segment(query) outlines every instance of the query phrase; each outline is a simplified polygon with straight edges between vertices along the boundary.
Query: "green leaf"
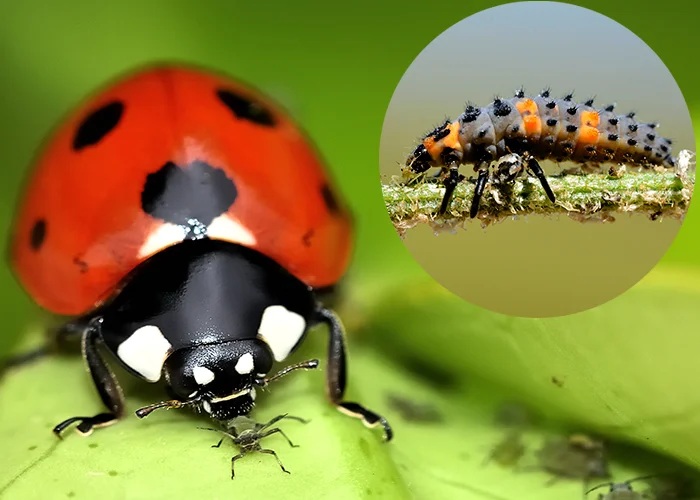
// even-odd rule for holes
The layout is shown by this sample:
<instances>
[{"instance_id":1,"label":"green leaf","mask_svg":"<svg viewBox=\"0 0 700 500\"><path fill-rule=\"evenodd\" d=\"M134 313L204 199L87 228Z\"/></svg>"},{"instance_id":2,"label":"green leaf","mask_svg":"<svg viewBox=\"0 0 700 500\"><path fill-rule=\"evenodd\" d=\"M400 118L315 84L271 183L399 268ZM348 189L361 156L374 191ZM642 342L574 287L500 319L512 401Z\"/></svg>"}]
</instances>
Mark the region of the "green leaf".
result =
<instances>
[{"instance_id":1,"label":"green leaf","mask_svg":"<svg viewBox=\"0 0 700 500\"><path fill-rule=\"evenodd\" d=\"M512 317L493 313L464 302L428 278L411 278L400 284L383 287L383 300L375 290L372 301L365 303L364 334L385 352L399 359L415 360L418 355L423 366L451 374L459 374L468 381L479 376L517 394L551 417L578 424L617 439L627 440L672 456L694 467L700 466L700 395L697 388L700 372L697 355L700 350L700 272L683 268L657 267L635 287L608 303L587 311L563 317L540 319Z\"/></svg>"},{"instance_id":2,"label":"green leaf","mask_svg":"<svg viewBox=\"0 0 700 500\"><path fill-rule=\"evenodd\" d=\"M0 495L4 499L37 498L37 484L50 485L51 494L41 491L42 498L216 498L409 498L555 500L581 497L582 481L562 481L547 487L550 476L541 472L519 472L512 468L484 462L495 445L504 438L505 430L494 423L494 415L501 403L515 399L512 391L472 374L463 350L468 344L482 357L489 355L475 348L480 337L438 313L428 313L438 299L450 307L451 296L426 282L422 288L405 288L387 298L393 307L382 307L375 318L371 313L365 326L377 334L366 341L356 338L351 343L349 396L387 415L396 432L394 441L384 444L379 434L334 410L324 397L322 371L301 372L271 386L269 393L260 395L253 417L262 422L283 412L312 420L306 425L292 421L278 423L298 448L291 448L279 434L268 438L262 443L276 451L291 475L283 474L271 455L251 454L236 462L236 479L230 480L230 457L239 452L229 441L216 450L219 435L196 428L212 424L204 417L181 410L159 411L140 421L132 415L135 409L164 397L159 390L116 370L129 398L129 418L86 439L68 431L63 441L56 440L49 430L64 417L99 411L99 401L79 358L55 357L9 373L0 389L0 439L5 446L0 461ZM519 465L525 468L537 466L535 453L547 439L568 431L553 421L529 430L522 435L527 450ZM614 456L613 472L620 480L660 470L654 457L645 457L643 464L631 463L624 453ZM438 422L409 420L389 401L399 398L427 407L439 416ZM401 363L401 355L409 355L451 378L439 383ZM323 331L318 331L294 361L323 355ZM571 392L572 379L562 372L564 387L552 387L552 394ZM371 342L392 341L384 354ZM494 370L513 374L502 362Z\"/></svg>"},{"instance_id":3,"label":"green leaf","mask_svg":"<svg viewBox=\"0 0 700 500\"><path fill-rule=\"evenodd\" d=\"M213 427L208 419L183 410L161 410L140 421L132 413L139 407L163 398L162 392L140 384L121 370L117 372L129 399L128 418L109 428L97 430L86 439L66 430L63 441L57 440L50 429L62 419L79 414L92 414L100 410L99 400L79 359L53 358L10 372L0 388L0 440L4 445L0 461L0 493L3 499L37 498L37 484L50 486L53 498L193 498L261 497L303 498L315 491L341 499L372 498L407 498L405 486L378 433L365 429L358 420L349 418L334 410L324 399L322 372L299 373L271 386L271 394L261 394L254 417L261 422L286 412L312 421L308 425L293 421L280 421L279 426L299 448L291 448L279 433L265 439L262 444L274 450L291 474L284 474L271 455L251 454L236 462L236 479L230 480L230 458L239 452L229 440L219 448L211 448L222 436L196 427Z\"/></svg>"}]
</instances>

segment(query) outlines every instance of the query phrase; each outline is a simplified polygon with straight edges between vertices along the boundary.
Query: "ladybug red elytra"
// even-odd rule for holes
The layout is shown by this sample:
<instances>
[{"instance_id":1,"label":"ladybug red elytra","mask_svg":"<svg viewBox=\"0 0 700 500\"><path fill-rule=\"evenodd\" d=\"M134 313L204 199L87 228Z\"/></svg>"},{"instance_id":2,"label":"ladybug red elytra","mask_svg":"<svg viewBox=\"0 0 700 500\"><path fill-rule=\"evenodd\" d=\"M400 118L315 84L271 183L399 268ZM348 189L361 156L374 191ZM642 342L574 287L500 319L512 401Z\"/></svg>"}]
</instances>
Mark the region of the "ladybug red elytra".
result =
<instances>
[{"instance_id":1,"label":"ladybug red elytra","mask_svg":"<svg viewBox=\"0 0 700 500\"><path fill-rule=\"evenodd\" d=\"M352 249L352 223L316 152L290 118L277 106L250 87L207 70L179 65L161 65L134 72L98 93L62 123L38 158L16 216L11 249L12 265L21 283L39 305L54 313L71 317L57 334L59 340L80 336L84 358L106 410L103 414L70 418L55 426L56 435L74 422L81 434L116 422L126 412L121 388L97 348L101 343L133 374L153 384L163 378L172 399L137 411L141 418L157 408L196 406L218 421L248 414L254 405L255 389L293 370L318 366L317 359L289 366L268 378L274 363L283 361L298 347L311 327L325 323L330 333L326 391L335 406L371 427L383 425L386 441L393 436L387 420L359 404L343 400L346 383L346 355L344 329L336 314L320 302L320 293L333 287L345 272Z\"/></svg>"}]
</instances>

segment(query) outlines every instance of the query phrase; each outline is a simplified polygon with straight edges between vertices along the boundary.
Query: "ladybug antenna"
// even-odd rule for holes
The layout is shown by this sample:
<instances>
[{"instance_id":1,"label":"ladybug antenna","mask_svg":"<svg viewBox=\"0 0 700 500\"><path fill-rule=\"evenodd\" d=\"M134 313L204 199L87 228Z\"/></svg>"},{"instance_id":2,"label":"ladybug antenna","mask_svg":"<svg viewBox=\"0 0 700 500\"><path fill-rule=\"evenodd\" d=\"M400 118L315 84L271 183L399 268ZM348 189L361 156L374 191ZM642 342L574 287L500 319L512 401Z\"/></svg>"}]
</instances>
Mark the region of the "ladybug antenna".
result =
<instances>
[{"instance_id":1,"label":"ladybug antenna","mask_svg":"<svg viewBox=\"0 0 700 500\"><path fill-rule=\"evenodd\" d=\"M198 406L203 402L203 397L201 394L185 401L173 400L166 401L154 404L139 409L135 412L138 418L143 418L149 415L154 411L158 409L165 408L169 409L172 408L178 409L187 406ZM263 378L255 379L253 383L259 386L264 387L270 382L274 381L293 371L300 369L316 369L319 365L319 360L313 359L288 366L273 376L268 378Z\"/></svg>"},{"instance_id":2,"label":"ladybug antenna","mask_svg":"<svg viewBox=\"0 0 700 500\"><path fill-rule=\"evenodd\" d=\"M165 408L174 408L178 409L186 406L199 405L202 401L202 396L200 395L196 397L185 401L173 400L166 401L150 405L139 409L135 412L137 417L142 418L146 417L154 411L158 409Z\"/></svg>"},{"instance_id":3,"label":"ladybug antenna","mask_svg":"<svg viewBox=\"0 0 700 500\"><path fill-rule=\"evenodd\" d=\"M263 387L272 382L284 376L293 371L301 369L314 369L318 368L319 364L319 359L313 359L294 364L286 367L271 377L265 378L256 379L255 384L256 385Z\"/></svg>"}]
</instances>

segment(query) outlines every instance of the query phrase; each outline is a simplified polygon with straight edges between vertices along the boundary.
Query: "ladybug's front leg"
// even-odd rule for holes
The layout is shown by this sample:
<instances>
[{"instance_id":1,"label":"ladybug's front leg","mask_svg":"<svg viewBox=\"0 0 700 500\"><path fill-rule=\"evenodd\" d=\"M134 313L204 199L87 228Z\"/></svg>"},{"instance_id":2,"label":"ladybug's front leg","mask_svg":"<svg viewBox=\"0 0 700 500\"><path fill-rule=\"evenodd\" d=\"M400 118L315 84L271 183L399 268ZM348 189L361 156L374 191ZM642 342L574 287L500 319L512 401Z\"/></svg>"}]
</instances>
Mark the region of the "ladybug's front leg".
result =
<instances>
[{"instance_id":1,"label":"ladybug's front leg","mask_svg":"<svg viewBox=\"0 0 700 500\"><path fill-rule=\"evenodd\" d=\"M381 425L384 430L384 437L385 441L391 440L393 436L392 428L384 417L366 408L359 403L343 401L346 385L346 360L345 337L344 329L340 320L332 310L320 306L317 312L319 321L328 325L330 335L328 353L328 362L326 383L328 396L335 406L341 411L350 416L361 419L366 426L371 428Z\"/></svg>"},{"instance_id":2,"label":"ladybug's front leg","mask_svg":"<svg viewBox=\"0 0 700 500\"><path fill-rule=\"evenodd\" d=\"M58 424L53 431L59 438L62 431L75 422L80 422L76 429L81 435L89 435L94 428L105 427L114 423L124 415L125 407L123 394L115 376L105 362L98 350L98 344L101 338L100 331L101 318L95 318L85 329L82 336L82 353L94 383L103 402L109 411L90 417L72 417Z\"/></svg>"}]
</instances>

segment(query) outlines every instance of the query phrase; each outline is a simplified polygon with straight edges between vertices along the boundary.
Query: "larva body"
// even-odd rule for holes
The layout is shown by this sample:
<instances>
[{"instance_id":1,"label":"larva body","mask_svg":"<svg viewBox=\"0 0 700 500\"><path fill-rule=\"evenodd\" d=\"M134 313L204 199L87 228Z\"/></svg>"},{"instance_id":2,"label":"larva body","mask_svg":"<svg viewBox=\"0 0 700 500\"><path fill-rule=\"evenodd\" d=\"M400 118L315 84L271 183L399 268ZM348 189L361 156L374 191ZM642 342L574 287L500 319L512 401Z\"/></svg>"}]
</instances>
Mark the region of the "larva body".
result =
<instances>
[{"instance_id":1,"label":"larva body","mask_svg":"<svg viewBox=\"0 0 700 500\"><path fill-rule=\"evenodd\" d=\"M550 199L554 202L554 196L536 159L548 159L556 162L571 161L590 165L608 162L623 163L646 167L655 166L672 167L676 164L671 152L671 141L658 135L656 131L657 123L637 123L633 114L615 115L613 104L601 109L594 109L592 99L578 105L571 94L559 99L551 98L549 90L542 91L537 97L529 97L520 89L512 99L496 99L486 107L467 106L465 111L454 121L447 121L425 136L407 159L404 172L416 174L424 172L434 166L450 172L445 176L446 193L440 212L446 211L454 188L465 177L457 173L457 168L464 164L473 164L479 175L471 215L475 216L491 162L511 153L521 155L526 161L527 167L537 176Z\"/></svg>"}]
</instances>

